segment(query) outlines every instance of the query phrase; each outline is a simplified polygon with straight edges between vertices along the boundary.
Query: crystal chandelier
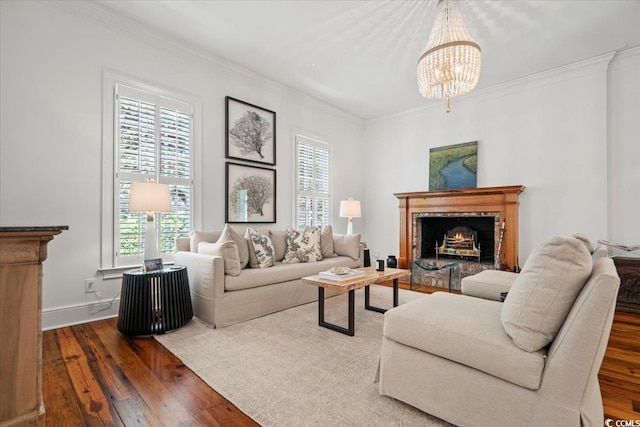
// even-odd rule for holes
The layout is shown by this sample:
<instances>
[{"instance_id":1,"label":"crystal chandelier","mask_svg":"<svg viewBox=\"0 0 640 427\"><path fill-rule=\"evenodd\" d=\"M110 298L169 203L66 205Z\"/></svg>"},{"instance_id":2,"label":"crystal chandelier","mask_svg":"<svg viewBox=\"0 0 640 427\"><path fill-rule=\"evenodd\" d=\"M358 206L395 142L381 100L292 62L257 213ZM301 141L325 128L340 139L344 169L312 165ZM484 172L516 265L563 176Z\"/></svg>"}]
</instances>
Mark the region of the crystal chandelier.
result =
<instances>
[{"instance_id":1,"label":"crystal chandelier","mask_svg":"<svg viewBox=\"0 0 640 427\"><path fill-rule=\"evenodd\" d=\"M479 79L481 64L481 51L479 46L471 37L463 20L456 0L438 0L438 13L425 49L419 59L417 67L417 74L419 90L424 97L432 99L446 99L446 112L451 112L451 98L467 94L473 90Z\"/></svg>"}]
</instances>

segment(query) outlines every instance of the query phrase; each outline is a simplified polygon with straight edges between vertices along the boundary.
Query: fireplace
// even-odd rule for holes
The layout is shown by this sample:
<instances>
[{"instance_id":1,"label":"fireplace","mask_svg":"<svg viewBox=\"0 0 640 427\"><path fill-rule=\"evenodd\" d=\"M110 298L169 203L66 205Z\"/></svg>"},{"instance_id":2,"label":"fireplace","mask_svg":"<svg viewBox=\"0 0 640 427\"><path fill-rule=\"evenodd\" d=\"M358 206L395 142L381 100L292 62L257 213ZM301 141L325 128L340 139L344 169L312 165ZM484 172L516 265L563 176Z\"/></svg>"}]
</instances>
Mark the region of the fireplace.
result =
<instances>
[{"instance_id":1,"label":"fireplace","mask_svg":"<svg viewBox=\"0 0 640 427\"><path fill-rule=\"evenodd\" d=\"M487 268L496 267L503 270L518 271L518 195L524 190L524 186L496 187L426 192L396 193L395 196L399 199L400 217L400 248L398 262L399 268L409 268L413 259L444 257L455 259L469 263L481 263ZM462 229L456 227L465 227L471 231L465 231L462 241L456 241L456 236Z\"/></svg>"},{"instance_id":2,"label":"fireplace","mask_svg":"<svg viewBox=\"0 0 640 427\"><path fill-rule=\"evenodd\" d=\"M414 252L413 259L436 258L444 258L464 260L468 261L493 263L494 259L495 239L495 228L497 224L497 218L496 213L479 213L475 216L452 214L416 214L416 227L414 231L417 243Z\"/></svg>"}]
</instances>

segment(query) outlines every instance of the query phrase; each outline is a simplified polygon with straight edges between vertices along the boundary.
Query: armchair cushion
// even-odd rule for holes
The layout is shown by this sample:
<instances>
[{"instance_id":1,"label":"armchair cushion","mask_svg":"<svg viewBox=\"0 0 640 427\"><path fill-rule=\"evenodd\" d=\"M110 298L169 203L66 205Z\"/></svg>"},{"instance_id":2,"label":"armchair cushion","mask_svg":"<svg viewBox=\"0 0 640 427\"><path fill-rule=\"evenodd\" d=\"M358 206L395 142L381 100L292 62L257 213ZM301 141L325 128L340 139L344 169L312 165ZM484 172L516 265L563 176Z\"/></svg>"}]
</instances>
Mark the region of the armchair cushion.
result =
<instances>
[{"instance_id":1,"label":"armchair cushion","mask_svg":"<svg viewBox=\"0 0 640 427\"><path fill-rule=\"evenodd\" d=\"M592 271L592 257L583 242L574 237L566 235L558 235L542 245L530 255L521 272L514 282L503 305L501 319L506 332L521 349L531 352L538 351L552 342L563 323L576 298Z\"/></svg>"},{"instance_id":2,"label":"armchair cushion","mask_svg":"<svg viewBox=\"0 0 640 427\"><path fill-rule=\"evenodd\" d=\"M500 315L502 304L498 302L472 297L441 292L437 292L385 312L383 336L405 345L476 369L517 385L534 390L539 389L545 362L545 351L527 352L516 346L501 326Z\"/></svg>"}]
</instances>

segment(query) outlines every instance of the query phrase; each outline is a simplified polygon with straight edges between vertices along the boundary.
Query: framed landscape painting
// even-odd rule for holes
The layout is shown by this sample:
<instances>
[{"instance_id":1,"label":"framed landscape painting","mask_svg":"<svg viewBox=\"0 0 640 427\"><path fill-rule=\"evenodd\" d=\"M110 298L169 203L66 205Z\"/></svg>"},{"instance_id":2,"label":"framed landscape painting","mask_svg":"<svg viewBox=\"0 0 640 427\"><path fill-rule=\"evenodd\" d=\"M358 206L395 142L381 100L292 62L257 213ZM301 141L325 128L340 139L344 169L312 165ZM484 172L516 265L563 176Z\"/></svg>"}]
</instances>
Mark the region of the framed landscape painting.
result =
<instances>
[{"instance_id":1,"label":"framed landscape painting","mask_svg":"<svg viewBox=\"0 0 640 427\"><path fill-rule=\"evenodd\" d=\"M430 149L429 166L429 191L471 188L477 188L477 153L478 141L471 142L434 148Z\"/></svg>"},{"instance_id":2,"label":"framed landscape painting","mask_svg":"<svg viewBox=\"0 0 640 427\"><path fill-rule=\"evenodd\" d=\"M228 96L225 99L226 125L226 135L225 154L226 158L272 165L276 165L276 113Z\"/></svg>"},{"instance_id":3,"label":"framed landscape painting","mask_svg":"<svg viewBox=\"0 0 640 427\"><path fill-rule=\"evenodd\" d=\"M226 206L225 223L276 223L276 170L255 166L251 166L226 162Z\"/></svg>"}]
</instances>

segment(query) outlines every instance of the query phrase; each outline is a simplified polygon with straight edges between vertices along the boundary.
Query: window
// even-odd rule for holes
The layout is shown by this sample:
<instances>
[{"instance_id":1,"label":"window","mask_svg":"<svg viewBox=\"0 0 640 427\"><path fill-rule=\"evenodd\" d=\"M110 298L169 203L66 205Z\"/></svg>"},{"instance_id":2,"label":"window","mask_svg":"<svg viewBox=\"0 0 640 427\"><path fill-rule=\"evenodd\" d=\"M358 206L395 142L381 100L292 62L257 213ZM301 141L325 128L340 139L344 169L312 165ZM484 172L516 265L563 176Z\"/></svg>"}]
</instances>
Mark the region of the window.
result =
<instances>
[{"instance_id":1,"label":"window","mask_svg":"<svg viewBox=\"0 0 640 427\"><path fill-rule=\"evenodd\" d=\"M325 226L330 224L330 208L331 204L330 193L330 158L329 145L321 141L300 135L296 135L296 212L297 229L301 229L307 226Z\"/></svg>"},{"instance_id":2,"label":"window","mask_svg":"<svg viewBox=\"0 0 640 427\"><path fill-rule=\"evenodd\" d=\"M192 172L193 144L193 106L189 103L170 98L148 89L142 90L120 84L115 84L114 169L113 199L114 205L113 226L115 266L137 265L142 263L145 241L146 214L128 212L130 184L152 179L156 182L168 184L170 188L172 212L156 214L159 250L165 261L171 261L169 254L174 252L176 237L189 237L192 226L192 206L193 184Z\"/></svg>"}]
</instances>

